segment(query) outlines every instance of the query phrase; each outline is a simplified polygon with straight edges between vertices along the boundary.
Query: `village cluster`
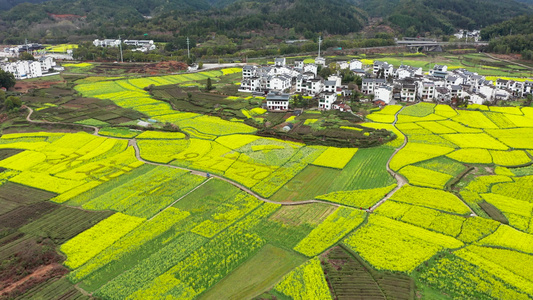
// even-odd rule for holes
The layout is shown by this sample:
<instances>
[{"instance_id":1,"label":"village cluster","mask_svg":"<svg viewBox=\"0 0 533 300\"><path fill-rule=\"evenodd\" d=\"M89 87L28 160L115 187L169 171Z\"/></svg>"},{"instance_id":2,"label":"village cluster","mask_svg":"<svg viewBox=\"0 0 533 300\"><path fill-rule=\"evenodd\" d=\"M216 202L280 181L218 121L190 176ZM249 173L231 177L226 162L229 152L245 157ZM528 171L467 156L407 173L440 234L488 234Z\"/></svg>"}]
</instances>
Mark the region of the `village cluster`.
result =
<instances>
[{"instance_id":1,"label":"village cluster","mask_svg":"<svg viewBox=\"0 0 533 300\"><path fill-rule=\"evenodd\" d=\"M361 61L355 60L336 62L338 70L350 69L355 75L362 77L361 92L378 104L383 105L393 104L400 101L405 102L429 102L448 103L454 100L464 99L473 104L482 104L499 100L507 100L522 97L533 92L533 81L520 82L509 80L498 79L495 83L478 74L464 69L448 70L447 65L436 65L425 74L422 69L406 65L401 65L397 68L384 61L374 61L373 65L365 66ZM299 94L318 98L318 108L324 110L337 109L342 111L350 109L343 101L354 92L346 85L342 85L342 77L338 74L331 75L326 80L318 75L319 66L326 67L324 57L317 57L314 63L306 63L297 60L292 66L287 65L285 58L277 58L273 65L261 66L244 65L241 85L239 91L244 92L250 92L258 95L262 94L267 96L267 109L274 111L288 109L291 95ZM362 102L370 99L361 99Z\"/></svg>"},{"instance_id":2,"label":"village cluster","mask_svg":"<svg viewBox=\"0 0 533 300\"><path fill-rule=\"evenodd\" d=\"M34 78L58 74L57 72L63 70L64 68L57 65L55 61L52 57L48 56L42 56L34 60L20 60L12 62L4 61L6 62L0 62L0 68L6 72L12 73L17 80Z\"/></svg>"},{"instance_id":3,"label":"village cluster","mask_svg":"<svg viewBox=\"0 0 533 300\"><path fill-rule=\"evenodd\" d=\"M123 41L119 39L95 39L92 44L97 47L118 47L122 44L129 46L136 47L138 48L132 49L132 51L148 52L156 49L156 47L153 40L125 40Z\"/></svg>"}]
</instances>

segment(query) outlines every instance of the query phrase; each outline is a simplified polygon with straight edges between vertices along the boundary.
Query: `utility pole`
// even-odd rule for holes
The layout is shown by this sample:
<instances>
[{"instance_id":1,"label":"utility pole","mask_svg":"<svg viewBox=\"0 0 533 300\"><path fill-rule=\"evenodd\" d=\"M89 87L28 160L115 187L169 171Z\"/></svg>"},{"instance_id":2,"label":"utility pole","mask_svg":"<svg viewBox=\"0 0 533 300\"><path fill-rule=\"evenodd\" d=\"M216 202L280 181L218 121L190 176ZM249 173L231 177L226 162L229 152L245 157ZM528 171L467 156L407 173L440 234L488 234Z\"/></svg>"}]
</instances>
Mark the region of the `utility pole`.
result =
<instances>
[{"instance_id":1,"label":"utility pole","mask_svg":"<svg viewBox=\"0 0 533 300\"><path fill-rule=\"evenodd\" d=\"M319 45L318 52L318 56L320 59L321 51L321 45L322 41L321 36L319 36L319 40L318 41Z\"/></svg>"},{"instance_id":2,"label":"utility pole","mask_svg":"<svg viewBox=\"0 0 533 300\"><path fill-rule=\"evenodd\" d=\"M121 63L123 63L123 57L122 44L121 37L119 34L119 41L120 55Z\"/></svg>"},{"instance_id":3,"label":"utility pole","mask_svg":"<svg viewBox=\"0 0 533 300\"><path fill-rule=\"evenodd\" d=\"M190 60L190 49L189 45L190 47L190 41L188 36L187 39L187 45L188 57Z\"/></svg>"}]
</instances>

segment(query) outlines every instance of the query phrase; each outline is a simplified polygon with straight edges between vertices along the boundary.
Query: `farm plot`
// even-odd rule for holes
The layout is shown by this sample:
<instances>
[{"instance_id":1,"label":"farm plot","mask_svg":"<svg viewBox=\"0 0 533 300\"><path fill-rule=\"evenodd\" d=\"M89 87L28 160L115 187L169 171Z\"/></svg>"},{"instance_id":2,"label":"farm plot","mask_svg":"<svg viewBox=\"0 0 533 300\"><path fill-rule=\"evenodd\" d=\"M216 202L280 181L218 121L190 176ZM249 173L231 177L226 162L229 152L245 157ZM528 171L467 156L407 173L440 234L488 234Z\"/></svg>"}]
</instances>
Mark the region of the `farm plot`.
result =
<instances>
[{"instance_id":1,"label":"farm plot","mask_svg":"<svg viewBox=\"0 0 533 300\"><path fill-rule=\"evenodd\" d=\"M400 299L411 299L411 295L414 291L413 287L414 283L411 278L405 275L384 273L376 271L360 258L350 253L342 247L337 246L322 255L322 259L326 261L322 265L332 293L336 299L377 299L383 299L387 298Z\"/></svg>"},{"instance_id":2,"label":"farm plot","mask_svg":"<svg viewBox=\"0 0 533 300\"><path fill-rule=\"evenodd\" d=\"M173 234L172 228L178 224L182 225L182 220L186 219L190 214L187 212L172 208L166 210L153 219L144 222L98 253L92 257L84 264L71 273L69 277L74 283L83 280L82 284L84 288L89 291L93 291L104 284L112 278L116 277L128 268L133 266L140 259L147 254L143 252L145 246L150 244L163 236L169 240L168 233Z\"/></svg>"},{"instance_id":3,"label":"farm plot","mask_svg":"<svg viewBox=\"0 0 533 300\"><path fill-rule=\"evenodd\" d=\"M188 174L187 171L162 167L157 167L147 173L119 186L117 186L112 190L99 196L84 204L82 207L89 210L109 210L119 211L134 216L145 218L150 218L195 187L206 179L202 177Z\"/></svg>"},{"instance_id":4,"label":"farm plot","mask_svg":"<svg viewBox=\"0 0 533 300\"><path fill-rule=\"evenodd\" d=\"M360 254L362 258L379 270L388 270L404 272L410 272L423 262L431 257L438 252L444 249L452 249L462 247L463 243L451 237L408 224L377 215L371 215L368 222L345 240L343 242L353 250ZM405 257L405 253L411 254Z\"/></svg>"},{"instance_id":5,"label":"farm plot","mask_svg":"<svg viewBox=\"0 0 533 300\"><path fill-rule=\"evenodd\" d=\"M327 193L331 185L342 171L337 169L314 166L307 166L304 170L299 173L273 195L271 199L280 202L306 200L313 199L315 196Z\"/></svg>"},{"instance_id":6,"label":"farm plot","mask_svg":"<svg viewBox=\"0 0 533 300\"><path fill-rule=\"evenodd\" d=\"M400 169L399 173L404 176L408 180L411 185L444 189L445 185L449 181L453 178L451 175L419 167L409 165Z\"/></svg>"},{"instance_id":7,"label":"farm plot","mask_svg":"<svg viewBox=\"0 0 533 300\"><path fill-rule=\"evenodd\" d=\"M207 290L256 253L266 243L255 234L247 232L260 222L262 218L272 213L279 206L264 204L263 205L236 224L226 230L209 241L164 273L152 281L147 283L129 297L133 299L141 299L170 296L180 298L187 297L193 297ZM216 263L222 260L226 262L222 264Z\"/></svg>"},{"instance_id":8,"label":"farm plot","mask_svg":"<svg viewBox=\"0 0 533 300\"><path fill-rule=\"evenodd\" d=\"M381 146L377 148L371 148L359 149L357 153L333 182L327 192L328 193L339 191L344 191L362 189L369 189L386 187L396 183L390 174L386 170L386 166L389 159L394 151L394 149L386 146Z\"/></svg>"},{"instance_id":9,"label":"farm plot","mask_svg":"<svg viewBox=\"0 0 533 300\"><path fill-rule=\"evenodd\" d=\"M308 262L297 268L284 277L281 282L274 287L274 290L279 292L295 300L314 299L332 299L328 286L325 279L323 271L320 265L320 259L315 258L308 261Z\"/></svg>"},{"instance_id":10,"label":"farm plot","mask_svg":"<svg viewBox=\"0 0 533 300\"><path fill-rule=\"evenodd\" d=\"M480 266L476 263L464 259L456 255L447 254L438 257L430 263L429 267L423 267L421 272L416 275L420 281L432 287L453 297L475 299L530 299L522 290L515 286L509 286L507 282L501 280L501 274L495 273L493 269L489 270Z\"/></svg>"},{"instance_id":11,"label":"farm plot","mask_svg":"<svg viewBox=\"0 0 533 300\"><path fill-rule=\"evenodd\" d=\"M41 147L25 151L0 161L0 165L20 171L21 173L9 179L12 182L22 184L47 191L60 194L68 192L68 198L61 195L55 198L64 197L59 202L66 201L70 197L86 191L88 187L91 188L112 178L128 172L141 165L135 158L133 148L127 148L127 141L112 140L91 135L82 132L74 134L65 134L49 142L44 142ZM13 138L11 145L20 143L21 138Z\"/></svg>"},{"instance_id":12,"label":"farm plot","mask_svg":"<svg viewBox=\"0 0 533 300\"><path fill-rule=\"evenodd\" d=\"M267 244L255 255L239 267L233 272L205 293L200 295L198 299L211 299L215 300L223 298L226 299L248 299L257 296L268 289L282 278L286 274L303 263L306 260L302 257L286 250Z\"/></svg>"},{"instance_id":13,"label":"farm plot","mask_svg":"<svg viewBox=\"0 0 533 300\"><path fill-rule=\"evenodd\" d=\"M497 140L488 135L484 133L480 133L478 134L445 134L441 136L455 144L461 148L480 148L485 149L506 150L509 148Z\"/></svg>"},{"instance_id":14,"label":"farm plot","mask_svg":"<svg viewBox=\"0 0 533 300\"><path fill-rule=\"evenodd\" d=\"M519 251L524 253L533 254L533 235L522 232L511 227L502 225L492 234L479 241L479 245L486 246L499 247Z\"/></svg>"},{"instance_id":15,"label":"farm plot","mask_svg":"<svg viewBox=\"0 0 533 300\"><path fill-rule=\"evenodd\" d=\"M481 112L475 111L462 110L457 112L457 116L453 117L452 116L452 120L460 123L469 127L475 128L486 129L496 129L500 128L496 125Z\"/></svg>"},{"instance_id":16,"label":"farm plot","mask_svg":"<svg viewBox=\"0 0 533 300\"><path fill-rule=\"evenodd\" d=\"M344 237L347 234L361 224L366 219L366 214L362 211L349 208L340 207L317 227L304 239L298 243L294 249L299 252L309 257L312 257L322 252Z\"/></svg>"},{"instance_id":17,"label":"farm plot","mask_svg":"<svg viewBox=\"0 0 533 300\"><path fill-rule=\"evenodd\" d=\"M454 253L456 255L472 264L479 266L481 270L498 277L505 283L517 290L524 293L528 294L529 296L533 295L532 268L533 264L531 255L509 250L476 246L471 245Z\"/></svg>"},{"instance_id":18,"label":"farm plot","mask_svg":"<svg viewBox=\"0 0 533 300\"><path fill-rule=\"evenodd\" d=\"M370 189L364 189L349 191L339 191L317 196L316 198L357 208L369 208L380 200L392 190L396 187L396 185L392 185L387 187Z\"/></svg>"},{"instance_id":19,"label":"farm plot","mask_svg":"<svg viewBox=\"0 0 533 300\"><path fill-rule=\"evenodd\" d=\"M500 194L501 195L511 197L520 200L529 202L533 202L533 176L524 176L515 178L515 182L507 182L495 184L491 189L492 193Z\"/></svg>"},{"instance_id":20,"label":"farm plot","mask_svg":"<svg viewBox=\"0 0 533 300\"><path fill-rule=\"evenodd\" d=\"M471 212L468 208L461 200L451 193L440 190L428 188L417 187L405 185L393 195L391 199L398 201L415 205L423 206L453 213L460 214L466 214Z\"/></svg>"},{"instance_id":21,"label":"farm plot","mask_svg":"<svg viewBox=\"0 0 533 300\"><path fill-rule=\"evenodd\" d=\"M502 212L509 221L510 225L524 231L528 232L532 232L530 229L530 225L533 214L533 203L528 202L496 194L488 193L479 195L487 202L495 206L498 210Z\"/></svg>"},{"instance_id":22,"label":"farm plot","mask_svg":"<svg viewBox=\"0 0 533 300\"><path fill-rule=\"evenodd\" d=\"M173 118L173 116L178 115L167 103L150 98L149 92L143 90L146 86L153 85L158 86L171 82L175 83L205 79L209 77L215 77L227 74L233 74L236 70L226 69L229 71L215 72L203 72L192 74L172 75L159 78L159 80L153 80L151 77L128 80L121 80L79 84L74 88L87 97L92 97L100 99L109 99L119 106L133 109L159 121L165 122L170 120L182 128L192 128L201 133L215 136L239 133L254 133L256 129L242 123L228 121L215 117L204 115L200 115L195 118Z\"/></svg>"},{"instance_id":23,"label":"farm plot","mask_svg":"<svg viewBox=\"0 0 533 300\"><path fill-rule=\"evenodd\" d=\"M398 170L404 166L427 160L448 154L454 150L453 148L434 145L415 143L409 143L394 156L390 163L390 167L394 170Z\"/></svg>"},{"instance_id":24,"label":"farm plot","mask_svg":"<svg viewBox=\"0 0 533 300\"><path fill-rule=\"evenodd\" d=\"M466 218L442 212L432 209L419 206L402 203L394 201L387 201L376 210L376 213L383 215L387 217L424 228L438 232L449 236L456 237L461 233Z\"/></svg>"},{"instance_id":25,"label":"farm plot","mask_svg":"<svg viewBox=\"0 0 533 300\"><path fill-rule=\"evenodd\" d=\"M77 268L105 249L123 236L137 227L144 221L144 219L121 214L118 213L102 221L69 241L61 246L61 251L67 255L68 257L64 264L71 268Z\"/></svg>"},{"instance_id":26,"label":"farm plot","mask_svg":"<svg viewBox=\"0 0 533 300\"><path fill-rule=\"evenodd\" d=\"M335 210L331 205L314 203L300 206L284 206L277 211L259 225L255 227L254 232L271 244L290 251L324 220Z\"/></svg>"}]
</instances>

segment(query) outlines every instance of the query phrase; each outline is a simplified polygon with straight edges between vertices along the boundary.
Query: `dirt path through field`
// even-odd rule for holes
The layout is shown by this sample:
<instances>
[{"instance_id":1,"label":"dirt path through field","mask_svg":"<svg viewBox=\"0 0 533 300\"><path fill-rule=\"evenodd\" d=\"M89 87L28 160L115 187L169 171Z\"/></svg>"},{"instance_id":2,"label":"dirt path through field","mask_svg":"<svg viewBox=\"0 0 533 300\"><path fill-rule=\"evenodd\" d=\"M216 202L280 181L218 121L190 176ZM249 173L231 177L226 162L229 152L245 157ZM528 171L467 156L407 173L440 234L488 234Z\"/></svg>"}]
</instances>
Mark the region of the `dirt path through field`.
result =
<instances>
[{"instance_id":1,"label":"dirt path through field","mask_svg":"<svg viewBox=\"0 0 533 300\"><path fill-rule=\"evenodd\" d=\"M533 68L529 66L519 63L510 60L502 59L501 59L487 53L482 53L486 56L495 60L496 60L509 63L520 66L526 68L530 70L533 70Z\"/></svg>"},{"instance_id":2,"label":"dirt path through field","mask_svg":"<svg viewBox=\"0 0 533 300\"><path fill-rule=\"evenodd\" d=\"M400 147L396 149L389 159L386 166L388 172L394 177L397 182L397 187L390 192L382 199L368 210L368 212L372 212L376 209L391 197L396 192L403 186L408 183L407 179L401 175L397 173L390 168L390 163L397 153L405 147L408 143L408 139L406 135L404 135L404 143ZM395 115L395 119L392 124L398 131L399 129L395 126L398 120L398 116L401 111L406 107L404 105Z\"/></svg>"},{"instance_id":3,"label":"dirt path through field","mask_svg":"<svg viewBox=\"0 0 533 300\"><path fill-rule=\"evenodd\" d=\"M52 270L57 267L61 267L61 265L56 263L53 264L45 265L38 268L32 273L21 279L16 282L12 283L2 290L0 290L0 296L2 295L6 295L10 293L17 288L23 285L28 281L32 279L37 279L45 277Z\"/></svg>"}]
</instances>

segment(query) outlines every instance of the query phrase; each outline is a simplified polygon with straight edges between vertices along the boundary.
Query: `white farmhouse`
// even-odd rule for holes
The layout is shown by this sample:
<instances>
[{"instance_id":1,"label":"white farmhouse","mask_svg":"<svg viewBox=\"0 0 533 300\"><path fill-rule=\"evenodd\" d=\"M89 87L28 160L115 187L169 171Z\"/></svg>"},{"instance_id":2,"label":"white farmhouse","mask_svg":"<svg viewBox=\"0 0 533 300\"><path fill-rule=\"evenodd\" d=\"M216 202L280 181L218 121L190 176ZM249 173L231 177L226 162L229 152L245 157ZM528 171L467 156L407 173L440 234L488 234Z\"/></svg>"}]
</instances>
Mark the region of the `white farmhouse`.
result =
<instances>
[{"instance_id":1,"label":"white farmhouse","mask_svg":"<svg viewBox=\"0 0 533 300\"><path fill-rule=\"evenodd\" d=\"M316 65L320 65L325 67L326 65L326 59L323 57L318 57L316 58L315 59L315 63Z\"/></svg>"},{"instance_id":2,"label":"white farmhouse","mask_svg":"<svg viewBox=\"0 0 533 300\"><path fill-rule=\"evenodd\" d=\"M333 103L337 101L337 94L333 92L324 92L319 101L319 108L324 110L328 110L332 109L332 107Z\"/></svg>"},{"instance_id":3,"label":"white farmhouse","mask_svg":"<svg viewBox=\"0 0 533 300\"><path fill-rule=\"evenodd\" d=\"M374 94L375 95L374 100L375 101L382 100L385 104L389 104L392 100L393 96L393 88L390 86L384 85L382 85L375 89Z\"/></svg>"},{"instance_id":4,"label":"white farmhouse","mask_svg":"<svg viewBox=\"0 0 533 300\"><path fill-rule=\"evenodd\" d=\"M350 61L350 67L349 65L350 70L356 70L363 69L363 63L361 61L354 59Z\"/></svg>"},{"instance_id":5,"label":"white farmhouse","mask_svg":"<svg viewBox=\"0 0 533 300\"><path fill-rule=\"evenodd\" d=\"M10 63L7 63L0 65L1 68L6 72L12 73L16 79L26 79L40 77L42 76L42 67L40 62L36 61L30 61L24 60L26 61L18 61Z\"/></svg>"},{"instance_id":6,"label":"white farmhouse","mask_svg":"<svg viewBox=\"0 0 533 300\"><path fill-rule=\"evenodd\" d=\"M430 81L422 81L424 82L419 82L418 91L418 97L423 101L432 102L435 96L435 83Z\"/></svg>"},{"instance_id":7,"label":"white farmhouse","mask_svg":"<svg viewBox=\"0 0 533 300\"><path fill-rule=\"evenodd\" d=\"M324 82L324 92L329 93L335 93L336 91L336 81L330 80L328 80Z\"/></svg>"},{"instance_id":8,"label":"white farmhouse","mask_svg":"<svg viewBox=\"0 0 533 300\"><path fill-rule=\"evenodd\" d=\"M120 40L110 39L104 39L102 40L96 39L93 41L93 45L97 47L117 47L119 46L121 42Z\"/></svg>"},{"instance_id":9,"label":"white farmhouse","mask_svg":"<svg viewBox=\"0 0 533 300\"><path fill-rule=\"evenodd\" d=\"M289 105L289 101L290 95L288 94L276 92L271 92L269 93L268 93L266 98L267 102L267 109L270 111L284 111L288 110Z\"/></svg>"},{"instance_id":10,"label":"white farmhouse","mask_svg":"<svg viewBox=\"0 0 533 300\"><path fill-rule=\"evenodd\" d=\"M286 58L276 58L275 61L275 66L280 67L285 67L286 65Z\"/></svg>"},{"instance_id":11,"label":"white farmhouse","mask_svg":"<svg viewBox=\"0 0 533 300\"><path fill-rule=\"evenodd\" d=\"M250 78L256 76L257 76L257 67L255 66L247 65L243 67L242 71L242 75L243 79L246 78Z\"/></svg>"},{"instance_id":12,"label":"white farmhouse","mask_svg":"<svg viewBox=\"0 0 533 300\"><path fill-rule=\"evenodd\" d=\"M307 64L303 67L303 71L304 73L309 72L313 73L316 76L318 72L318 66L315 64Z\"/></svg>"},{"instance_id":13,"label":"white farmhouse","mask_svg":"<svg viewBox=\"0 0 533 300\"><path fill-rule=\"evenodd\" d=\"M387 83L386 82L385 79L365 78L363 78L362 83L362 92L365 94L374 94L375 89L383 84Z\"/></svg>"},{"instance_id":14,"label":"white farmhouse","mask_svg":"<svg viewBox=\"0 0 533 300\"><path fill-rule=\"evenodd\" d=\"M401 101L411 102L415 102L416 101L417 93L417 85L414 83L404 83L401 88L400 95Z\"/></svg>"},{"instance_id":15,"label":"white farmhouse","mask_svg":"<svg viewBox=\"0 0 533 300\"><path fill-rule=\"evenodd\" d=\"M342 70L348 69L350 66L350 64L348 62L344 61L340 61L336 63L339 69Z\"/></svg>"},{"instance_id":16,"label":"white farmhouse","mask_svg":"<svg viewBox=\"0 0 533 300\"><path fill-rule=\"evenodd\" d=\"M290 88L291 86L291 78L286 75L279 75L277 76L270 76L267 78L266 85L266 89L268 90L283 91Z\"/></svg>"}]
</instances>

